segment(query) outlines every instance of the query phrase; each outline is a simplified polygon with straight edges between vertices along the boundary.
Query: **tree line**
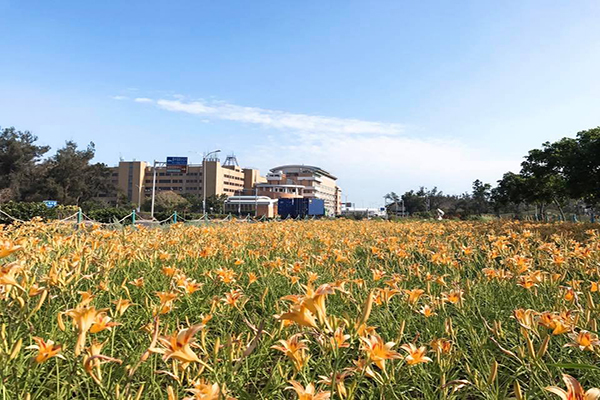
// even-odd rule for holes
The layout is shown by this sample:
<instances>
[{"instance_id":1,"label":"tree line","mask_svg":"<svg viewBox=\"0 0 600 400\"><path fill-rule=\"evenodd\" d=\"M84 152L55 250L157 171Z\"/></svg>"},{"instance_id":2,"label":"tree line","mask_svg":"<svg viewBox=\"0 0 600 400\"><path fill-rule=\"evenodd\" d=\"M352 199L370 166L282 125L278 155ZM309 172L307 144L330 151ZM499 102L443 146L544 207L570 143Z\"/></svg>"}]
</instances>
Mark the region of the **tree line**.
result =
<instances>
[{"instance_id":1,"label":"tree line","mask_svg":"<svg viewBox=\"0 0 600 400\"><path fill-rule=\"evenodd\" d=\"M473 183L472 192L459 195L445 195L436 188L429 190L423 186L418 191L410 190L400 196L393 192L388 193L385 197L388 203L388 211L397 214L403 212L409 215L432 215L439 207L448 215L466 218L486 214L509 214L519 217L525 214L535 215L539 218L546 218L551 211L565 221L569 214L587 214L593 216L597 211L600 201L600 127L579 132L574 138L564 138L554 142L545 142L540 149L530 150L522 163L519 173L511 172L505 173L495 186L478 180Z\"/></svg>"},{"instance_id":2,"label":"tree line","mask_svg":"<svg viewBox=\"0 0 600 400\"><path fill-rule=\"evenodd\" d=\"M119 193L112 181L112 172L110 167L103 163L94 163L95 149L94 143L90 142L86 148L80 149L74 141L68 141L52 155L48 155L51 147L38 144L38 137L29 131L20 131L12 127L0 128L0 203L18 203L22 205L11 210L23 216L40 214L39 203L45 200L56 200L60 205L67 206L72 205L80 207L86 212L96 215L99 220L109 222L110 218L128 214L136 205L131 204L124 193ZM155 198L155 211L161 216L177 211L182 213L197 214L203 212L202 199L195 195L160 191ZM212 196L206 198L206 209L213 214L223 213L223 205L227 195ZM116 198L116 204L112 205L99 200L102 196ZM141 207L142 211L150 211L150 199L146 199ZM24 203L32 203L25 208Z\"/></svg>"},{"instance_id":3,"label":"tree line","mask_svg":"<svg viewBox=\"0 0 600 400\"><path fill-rule=\"evenodd\" d=\"M532 149L525 158L518 173L507 171L495 186L476 179L472 186L472 191L458 195L447 195L435 188L429 189L422 187L417 190L410 190L401 195L391 192L386 195L389 211L411 215L434 215L438 207L450 216L467 217L493 213L514 215L533 214L543 219L551 211L566 219L568 214L595 214L600 202L600 127L578 132L575 138L564 138L554 142L545 142L540 149ZM45 200L57 200L60 204L81 206L88 209L107 207L97 200L100 196L113 193L116 189L112 183L111 170L106 164L92 162L95 155L95 147L92 141L82 150L74 141L66 141L64 146L48 157L50 147L37 144L38 137L28 131L18 131L14 127L0 128L0 202L39 202ZM192 212L200 209L200 199L165 195L165 200L157 199L157 207L166 210L182 206ZM222 208L223 198L210 198L208 209L218 210ZM121 193L117 198L117 204L124 208L132 208Z\"/></svg>"},{"instance_id":4,"label":"tree line","mask_svg":"<svg viewBox=\"0 0 600 400\"><path fill-rule=\"evenodd\" d=\"M103 163L92 163L95 153L94 143L90 142L85 149L79 149L77 144L73 141L68 141L51 156L47 156L51 147L37 144L38 137L28 131L18 131L14 127L0 129L0 202L39 202L45 200L55 200L64 205L81 205L98 197L102 194L110 193L114 188L111 181L111 169Z\"/></svg>"}]
</instances>

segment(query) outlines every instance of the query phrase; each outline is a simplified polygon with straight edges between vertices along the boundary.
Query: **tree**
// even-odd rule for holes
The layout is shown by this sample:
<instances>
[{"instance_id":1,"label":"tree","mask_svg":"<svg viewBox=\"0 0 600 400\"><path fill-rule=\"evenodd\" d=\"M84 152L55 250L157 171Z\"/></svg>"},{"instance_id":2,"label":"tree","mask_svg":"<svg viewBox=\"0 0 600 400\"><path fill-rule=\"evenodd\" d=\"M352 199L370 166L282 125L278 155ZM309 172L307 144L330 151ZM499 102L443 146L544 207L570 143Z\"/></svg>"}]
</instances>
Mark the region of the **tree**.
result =
<instances>
[{"instance_id":1,"label":"tree","mask_svg":"<svg viewBox=\"0 0 600 400\"><path fill-rule=\"evenodd\" d=\"M169 212L178 211L182 212L189 206L189 202L184 197L177 193L173 191L161 191L156 194L155 199L155 210L159 212Z\"/></svg>"},{"instance_id":2,"label":"tree","mask_svg":"<svg viewBox=\"0 0 600 400\"><path fill-rule=\"evenodd\" d=\"M405 192L402 196L402 200L404 203L405 209L408 214L413 214L417 212L422 212L426 211L426 200L423 196L423 187L417 194L412 190Z\"/></svg>"},{"instance_id":3,"label":"tree","mask_svg":"<svg viewBox=\"0 0 600 400\"><path fill-rule=\"evenodd\" d=\"M487 183L484 183L478 179L473 182L472 187L472 192L470 208L471 213L477 215L488 213L490 208L491 192L491 185Z\"/></svg>"},{"instance_id":4,"label":"tree","mask_svg":"<svg viewBox=\"0 0 600 400\"><path fill-rule=\"evenodd\" d=\"M566 183L566 188L571 198L578 199L582 199L589 205L596 208L600 203L600 127L592 129L578 132L576 139L566 138L552 144L552 148L559 163L560 171Z\"/></svg>"},{"instance_id":5,"label":"tree","mask_svg":"<svg viewBox=\"0 0 600 400\"><path fill-rule=\"evenodd\" d=\"M520 206L527 200L526 189L526 180L522 175L508 172L503 175L502 180L499 180L496 188L492 189L491 196L495 210L499 213L502 208L513 208L514 212L518 215L520 211Z\"/></svg>"},{"instance_id":6,"label":"tree","mask_svg":"<svg viewBox=\"0 0 600 400\"><path fill-rule=\"evenodd\" d=\"M103 163L89 164L95 154L95 147L92 141L85 150L79 150L76 143L72 141L67 141L64 147L58 150L55 155L45 162L47 182L45 193L49 198L55 198L63 204L72 204L77 205L114 189L110 179L110 169Z\"/></svg>"},{"instance_id":7,"label":"tree","mask_svg":"<svg viewBox=\"0 0 600 400\"><path fill-rule=\"evenodd\" d=\"M206 206L207 212L220 213L222 214L224 211L224 204L228 197L225 193L220 195L212 195L206 198Z\"/></svg>"},{"instance_id":8,"label":"tree","mask_svg":"<svg viewBox=\"0 0 600 400\"><path fill-rule=\"evenodd\" d=\"M547 203L554 203L557 207L564 221L564 217L563 207L569 196L567 188L567 181L564 174L564 156L558 148L557 144L546 142L541 149L537 149L531 150L522 165L521 174L527 182L525 192L528 196L527 201L537 203L540 208L540 213L543 217Z\"/></svg>"},{"instance_id":9,"label":"tree","mask_svg":"<svg viewBox=\"0 0 600 400\"><path fill-rule=\"evenodd\" d=\"M28 200L28 196L35 190L40 182L39 169L38 164L42 157L50 148L47 146L39 146L34 143L39 139L29 131L19 132L13 127L2 129L0 136L0 188L2 191L2 198L9 200Z\"/></svg>"},{"instance_id":10,"label":"tree","mask_svg":"<svg viewBox=\"0 0 600 400\"><path fill-rule=\"evenodd\" d=\"M391 193L387 193L384 197L385 200L391 203L396 203L400 201L400 196L398 195L394 192L389 192Z\"/></svg>"}]
</instances>

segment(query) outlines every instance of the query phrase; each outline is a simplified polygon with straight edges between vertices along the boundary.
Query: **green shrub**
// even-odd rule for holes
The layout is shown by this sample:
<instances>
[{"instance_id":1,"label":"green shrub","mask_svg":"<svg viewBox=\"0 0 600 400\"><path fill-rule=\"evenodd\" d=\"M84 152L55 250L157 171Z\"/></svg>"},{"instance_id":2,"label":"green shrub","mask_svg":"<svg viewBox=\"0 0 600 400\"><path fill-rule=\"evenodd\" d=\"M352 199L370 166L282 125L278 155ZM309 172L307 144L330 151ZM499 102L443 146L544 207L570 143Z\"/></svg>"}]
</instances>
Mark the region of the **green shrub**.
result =
<instances>
[{"instance_id":1,"label":"green shrub","mask_svg":"<svg viewBox=\"0 0 600 400\"><path fill-rule=\"evenodd\" d=\"M78 207L74 206L69 206L59 205L53 208L49 208L42 202L13 202L12 201L0 205L0 210L18 220L28 221L36 217L39 217L46 221L66 218L72 215L78 211ZM0 212L0 224L9 224L15 221L8 216Z\"/></svg>"}]
</instances>

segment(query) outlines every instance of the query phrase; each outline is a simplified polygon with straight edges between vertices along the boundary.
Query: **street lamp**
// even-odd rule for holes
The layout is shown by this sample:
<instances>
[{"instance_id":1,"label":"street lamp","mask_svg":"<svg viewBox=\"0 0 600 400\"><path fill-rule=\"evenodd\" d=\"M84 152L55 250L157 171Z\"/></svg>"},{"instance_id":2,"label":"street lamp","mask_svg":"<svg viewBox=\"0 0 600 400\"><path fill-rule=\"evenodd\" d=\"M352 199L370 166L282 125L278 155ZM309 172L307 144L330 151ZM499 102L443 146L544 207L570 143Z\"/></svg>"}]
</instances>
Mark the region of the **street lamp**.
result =
<instances>
[{"instance_id":1,"label":"street lamp","mask_svg":"<svg viewBox=\"0 0 600 400\"><path fill-rule=\"evenodd\" d=\"M158 165L163 165L164 163L155 160L153 166L153 182L152 187L151 208L151 219L154 220L155 196L156 192L156 183L157 173L156 169Z\"/></svg>"},{"instance_id":2,"label":"street lamp","mask_svg":"<svg viewBox=\"0 0 600 400\"><path fill-rule=\"evenodd\" d=\"M138 214L141 210L142 196L142 186L137 184L133 184L137 187L138 191L138 200L137 210Z\"/></svg>"},{"instance_id":3,"label":"street lamp","mask_svg":"<svg viewBox=\"0 0 600 400\"><path fill-rule=\"evenodd\" d=\"M203 214L206 215L206 176L207 178L206 169L206 160L210 155L215 154L220 152L222 150L215 150L208 153L203 157L202 166L202 171L203 177L202 175L203 187Z\"/></svg>"}]
</instances>

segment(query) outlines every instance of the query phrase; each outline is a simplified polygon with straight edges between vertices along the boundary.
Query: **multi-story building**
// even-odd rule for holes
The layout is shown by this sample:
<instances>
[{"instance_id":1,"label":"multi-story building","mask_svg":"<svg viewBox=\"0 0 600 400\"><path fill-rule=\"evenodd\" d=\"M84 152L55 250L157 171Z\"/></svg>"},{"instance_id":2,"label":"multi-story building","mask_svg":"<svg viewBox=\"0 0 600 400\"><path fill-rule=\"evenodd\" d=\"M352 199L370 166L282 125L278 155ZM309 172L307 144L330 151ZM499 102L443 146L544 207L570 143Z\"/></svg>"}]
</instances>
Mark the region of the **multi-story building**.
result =
<instances>
[{"instance_id":1,"label":"multi-story building","mask_svg":"<svg viewBox=\"0 0 600 400\"><path fill-rule=\"evenodd\" d=\"M336 184L337 178L328 172L318 167L303 165L285 165L271 169L268 175L266 183L260 183L256 186L258 194L275 198L287 198L302 197L323 199L325 204L326 213L329 215L338 215L341 211L341 190Z\"/></svg>"},{"instance_id":2,"label":"multi-story building","mask_svg":"<svg viewBox=\"0 0 600 400\"><path fill-rule=\"evenodd\" d=\"M237 165L221 165L219 159L213 158L205 161L206 173L204 173L202 164L191 164L179 171L175 172L162 165L156 167L156 193L163 191L170 191L181 194L191 194L202 197L204 188L206 190L206 197L225 194L229 197L241 191L251 190L259 183L265 183L266 179L260 175L259 170L248 168L242 168ZM152 195L154 170L153 166L143 161L121 161L118 166L112 169L112 179L118 193L124 194L130 202L139 205ZM113 202L118 199L115 195L106 199Z\"/></svg>"}]
</instances>

